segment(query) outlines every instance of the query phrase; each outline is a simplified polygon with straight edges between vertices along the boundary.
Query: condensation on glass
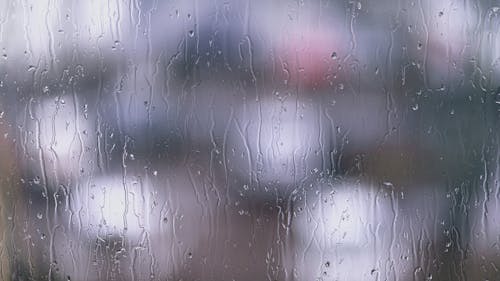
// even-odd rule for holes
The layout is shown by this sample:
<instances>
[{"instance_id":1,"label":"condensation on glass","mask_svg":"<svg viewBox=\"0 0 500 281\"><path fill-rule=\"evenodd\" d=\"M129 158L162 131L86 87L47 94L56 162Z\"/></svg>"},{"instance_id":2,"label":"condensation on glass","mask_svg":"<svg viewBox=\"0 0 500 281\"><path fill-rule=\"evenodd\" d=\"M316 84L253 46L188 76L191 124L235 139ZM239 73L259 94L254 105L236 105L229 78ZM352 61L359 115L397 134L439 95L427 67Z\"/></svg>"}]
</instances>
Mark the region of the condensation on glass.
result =
<instances>
[{"instance_id":1,"label":"condensation on glass","mask_svg":"<svg viewBox=\"0 0 500 281\"><path fill-rule=\"evenodd\" d=\"M238 0L108 1L0 0L0 280L449 280L500 280L500 152L499 148L500 74L500 1L417 0L345 1Z\"/></svg>"}]
</instances>

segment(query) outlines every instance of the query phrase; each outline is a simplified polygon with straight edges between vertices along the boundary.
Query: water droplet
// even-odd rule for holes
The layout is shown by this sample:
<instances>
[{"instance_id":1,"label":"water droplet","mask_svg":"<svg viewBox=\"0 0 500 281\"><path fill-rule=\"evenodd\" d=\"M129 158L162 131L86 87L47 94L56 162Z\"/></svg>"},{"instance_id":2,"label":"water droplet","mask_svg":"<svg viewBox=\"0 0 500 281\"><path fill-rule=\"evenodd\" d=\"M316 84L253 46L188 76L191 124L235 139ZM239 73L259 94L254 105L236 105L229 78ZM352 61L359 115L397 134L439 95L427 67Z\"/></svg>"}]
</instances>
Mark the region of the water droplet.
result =
<instances>
[{"instance_id":1,"label":"water droplet","mask_svg":"<svg viewBox=\"0 0 500 281\"><path fill-rule=\"evenodd\" d=\"M331 55L331 58L334 60L336 60L338 57L337 53L335 52L334 51Z\"/></svg>"},{"instance_id":2,"label":"water droplet","mask_svg":"<svg viewBox=\"0 0 500 281\"><path fill-rule=\"evenodd\" d=\"M37 218L41 220L43 218L43 214L40 212L38 212L36 216L37 216Z\"/></svg>"},{"instance_id":3,"label":"water droplet","mask_svg":"<svg viewBox=\"0 0 500 281\"><path fill-rule=\"evenodd\" d=\"M190 30L188 33L190 37L193 37L195 33L194 30Z\"/></svg>"}]
</instances>

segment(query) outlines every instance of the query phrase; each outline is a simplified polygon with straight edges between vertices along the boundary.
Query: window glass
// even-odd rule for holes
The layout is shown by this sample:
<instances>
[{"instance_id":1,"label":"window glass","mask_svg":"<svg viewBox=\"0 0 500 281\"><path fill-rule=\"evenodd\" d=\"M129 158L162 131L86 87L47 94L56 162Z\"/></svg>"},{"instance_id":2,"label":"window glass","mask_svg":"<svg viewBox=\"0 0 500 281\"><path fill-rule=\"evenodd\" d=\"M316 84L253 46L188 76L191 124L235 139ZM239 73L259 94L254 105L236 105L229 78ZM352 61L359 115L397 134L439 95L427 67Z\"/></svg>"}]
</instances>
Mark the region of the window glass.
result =
<instances>
[{"instance_id":1,"label":"window glass","mask_svg":"<svg viewBox=\"0 0 500 281\"><path fill-rule=\"evenodd\" d=\"M498 124L500 97L500 1L416 0L349 1L345 0L224 0L111 0L65 1L43 0L0 0L0 280L445 280L500 280L500 160Z\"/></svg>"}]
</instances>

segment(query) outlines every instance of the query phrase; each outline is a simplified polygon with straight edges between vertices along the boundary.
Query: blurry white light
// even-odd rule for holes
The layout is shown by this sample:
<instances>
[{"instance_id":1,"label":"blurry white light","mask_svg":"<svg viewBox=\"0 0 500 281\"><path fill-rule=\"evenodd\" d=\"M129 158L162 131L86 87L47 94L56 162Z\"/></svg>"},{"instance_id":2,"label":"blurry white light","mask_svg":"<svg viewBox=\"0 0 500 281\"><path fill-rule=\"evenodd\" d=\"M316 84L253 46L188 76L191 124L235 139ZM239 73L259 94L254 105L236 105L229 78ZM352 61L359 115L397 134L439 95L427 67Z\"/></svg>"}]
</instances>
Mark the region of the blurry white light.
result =
<instances>
[{"instance_id":1,"label":"blurry white light","mask_svg":"<svg viewBox=\"0 0 500 281\"><path fill-rule=\"evenodd\" d=\"M58 8L55 2L47 0L42 0L38 1L30 1L26 3L18 1L4 1L5 7L5 11L9 11L8 15L5 19L4 29L1 35L7 44L6 51L9 59L21 59L25 51L34 57L33 62L37 62L41 56L48 58L53 50L54 47L53 36L56 31L54 27L57 19L56 15Z\"/></svg>"},{"instance_id":2,"label":"blurry white light","mask_svg":"<svg viewBox=\"0 0 500 281\"><path fill-rule=\"evenodd\" d=\"M383 254L377 247L377 242L383 245L388 237L378 235L387 230L389 220L394 217L391 208L391 197L385 193L361 184L340 183L332 185L319 186L317 194L304 199L305 203L300 205L297 215L292 222L292 233L296 247L296 252L304 251L303 255L297 255L295 263L300 267L305 277L313 278L320 277L323 271L329 273L329 277L340 278L339 280L370 280L370 269L376 267L375 263L381 259Z\"/></svg>"},{"instance_id":3,"label":"blurry white light","mask_svg":"<svg viewBox=\"0 0 500 281\"><path fill-rule=\"evenodd\" d=\"M423 239L436 247L440 245L443 234L438 231L445 219L447 203L441 201L439 206L429 202L423 203L430 189L424 188L413 194L415 198L404 198L403 193L397 192L390 183L381 187L348 180L333 182L326 181L312 187L301 203L294 207L295 215L292 222L291 230L294 248L294 263L301 278L336 278L336 280L380 280L381 277L393 275L404 280L412 278L417 266L421 261L414 257L423 254L419 239ZM430 258L440 253L436 251L424 253ZM435 196L443 194L431 190Z\"/></svg>"},{"instance_id":4,"label":"blurry white light","mask_svg":"<svg viewBox=\"0 0 500 281\"><path fill-rule=\"evenodd\" d=\"M265 184L272 182L287 185L299 182L309 175L328 169L330 161L329 154L335 141L332 120L329 120L322 110L320 105L305 98L299 98L288 95L281 97L276 96L266 97L259 101L249 102L238 109L228 136L226 147L228 162L231 166L242 179L256 180Z\"/></svg>"},{"instance_id":5,"label":"blurry white light","mask_svg":"<svg viewBox=\"0 0 500 281\"><path fill-rule=\"evenodd\" d=\"M479 46L480 48L480 58L479 62L483 75L491 80L491 86L496 87L500 86L500 7L492 7L485 12L483 19L484 30L480 34Z\"/></svg>"},{"instance_id":6,"label":"blurry white light","mask_svg":"<svg viewBox=\"0 0 500 281\"><path fill-rule=\"evenodd\" d=\"M31 0L27 1L3 1L0 6L4 8L7 13L3 22L0 37L5 44L8 61L13 61L12 66L26 62L35 66L41 63L48 63L60 60L61 48L65 49L66 54L73 53L74 49L89 50L104 46L109 46L110 51L114 44L126 38L129 33L122 31L124 21L119 19L129 13L127 5L122 5L114 1L98 1L94 0L84 1L61 1L39 0Z\"/></svg>"},{"instance_id":7,"label":"blurry white light","mask_svg":"<svg viewBox=\"0 0 500 281\"><path fill-rule=\"evenodd\" d=\"M213 221L212 212L217 202L203 199L204 193L204 176L194 173L185 167L168 168L164 166L155 171L141 170L138 174L131 171L135 169L129 165L130 173L109 173L101 176L82 178L74 185L69 188L69 203L66 209L63 204L58 211L60 224L55 233L54 255L59 262L60 271L55 274L62 278L69 276L77 280L99 280L99 274L105 272L115 274L122 280L134 280L133 276L152 276L164 280L171 276L194 255L198 256L207 246L201 242L208 238L206 230L211 228ZM84 261L83 264L74 264L75 261ZM134 268L133 273L129 269Z\"/></svg>"},{"instance_id":8,"label":"blurry white light","mask_svg":"<svg viewBox=\"0 0 500 281\"><path fill-rule=\"evenodd\" d=\"M339 245L346 248L357 247L367 244L371 238L367 227L371 227L375 228L391 215L390 208L390 198L387 198L387 194L377 194L375 190L370 190L369 186L350 184L345 185L336 186L329 192L323 191L304 207L304 216L299 216L301 217L294 222L299 225L302 219L310 218L315 221L316 228L312 231L299 232L299 236L312 234L316 236L315 240L320 241L327 249Z\"/></svg>"},{"instance_id":9,"label":"blurry white light","mask_svg":"<svg viewBox=\"0 0 500 281\"><path fill-rule=\"evenodd\" d=\"M426 12L422 24L428 37L423 39L425 44L424 49L424 61L427 80L429 88L444 90L445 85L452 87L455 83L459 83L463 77L462 62L467 54L466 50L469 44L474 43L474 33L478 24L477 12L465 2L459 2L444 0L438 1L430 1L429 8Z\"/></svg>"},{"instance_id":10,"label":"blurry white light","mask_svg":"<svg viewBox=\"0 0 500 281\"><path fill-rule=\"evenodd\" d=\"M136 249L141 250L151 247L150 240L150 200L151 184L147 179L133 176L124 176L111 173L105 176L82 178L69 188L67 204L59 207L57 219L60 223L53 233L54 237L53 254L58 263L58 270L52 273L60 279L70 276L72 280L99 280L99 275L103 272L111 272L117 276L129 276L129 272L119 272L132 264Z\"/></svg>"},{"instance_id":11,"label":"blurry white light","mask_svg":"<svg viewBox=\"0 0 500 281\"><path fill-rule=\"evenodd\" d=\"M84 227L80 231L84 234L90 237L100 237L105 240L108 235L115 236L121 236L125 235L130 238L137 238L142 232L147 230L149 225L149 213L147 207L150 203L149 198L152 189L149 182L143 180L137 177L131 178L127 178L117 175L96 177L81 181L81 185L72 190L71 199L71 210L79 216L74 217L74 225L83 225Z\"/></svg>"},{"instance_id":12,"label":"blurry white light","mask_svg":"<svg viewBox=\"0 0 500 281\"><path fill-rule=\"evenodd\" d=\"M32 100L26 104L26 108L19 112L18 118L21 131L21 138L24 144L22 147L24 153L29 155L28 159L33 158L39 160L30 162L28 169L32 171L37 171L40 167L40 160L46 166L47 174L53 180L57 180L57 175L74 173L74 175L78 175L82 169L86 170L95 163L97 144L97 136L93 120L93 116L88 113L85 105L81 104L71 96L63 96L59 97L50 97L40 100Z\"/></svg>"},{"instance_id":13,"label":"blurry white light","mask_svg":"<svg viewBox=\"0 0 500 281\"><path fill-rule=\"evenodd\" d=\"M444 46L453 48L463 48L468 38L471 34L467 33L477 19L474 11L471 7L467 6L466 2L457 2L445 0L441 0L439 1L430 1L430 8L427 15L428 19L427 25L430 33L433 37L433 40L437 40ZM460 49L454 51L460 51Z\"/></svg>"}]
</instances>

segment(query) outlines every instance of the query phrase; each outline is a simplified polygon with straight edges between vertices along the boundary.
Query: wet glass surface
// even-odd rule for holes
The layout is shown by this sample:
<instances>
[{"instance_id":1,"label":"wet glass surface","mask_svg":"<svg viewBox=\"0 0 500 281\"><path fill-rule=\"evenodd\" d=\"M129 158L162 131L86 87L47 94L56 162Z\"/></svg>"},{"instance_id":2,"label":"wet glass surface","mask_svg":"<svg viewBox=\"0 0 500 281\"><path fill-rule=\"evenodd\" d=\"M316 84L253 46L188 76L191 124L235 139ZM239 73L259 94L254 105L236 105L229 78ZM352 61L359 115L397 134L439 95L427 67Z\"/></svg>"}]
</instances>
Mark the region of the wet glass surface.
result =
<instances>
[{"instance_id":1,"label":"wet glass surface","mask_svg":"<svg viewBox=\"0 0 500 281\"><path fill-rule=\"evenodd\" d=\"M500 163L498 118L500 109L500 1L419 0L343 1L240 0L108 1L0 0L0 280L467 280L500 280Z\"/></svg>"}]
</instances>

